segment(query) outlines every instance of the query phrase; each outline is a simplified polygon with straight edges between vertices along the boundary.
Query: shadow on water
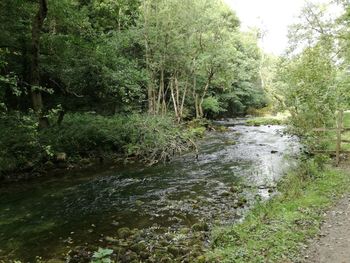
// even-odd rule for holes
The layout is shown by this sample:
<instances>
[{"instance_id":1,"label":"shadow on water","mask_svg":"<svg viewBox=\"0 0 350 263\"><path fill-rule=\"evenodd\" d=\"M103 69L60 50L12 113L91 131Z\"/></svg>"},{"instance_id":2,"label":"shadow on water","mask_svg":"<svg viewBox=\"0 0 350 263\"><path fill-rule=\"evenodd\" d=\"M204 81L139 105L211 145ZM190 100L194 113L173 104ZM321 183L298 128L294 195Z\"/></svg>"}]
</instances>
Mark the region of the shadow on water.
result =
<instances>
[{"instance_id":1,"label":"shadow on water","mask_svg":"<svg viewBox=\"0 0 350 263\"><path fill-rule=\"evenodd\" d=\"M286 156L298 153L299 144L296 138L282 134L283 126L271 126L247 127L240 122L226 123L230 131L222 133L211 132L199 143L200 153L198 161L192 153L177 158L169 164L147 167L131 164L127 166L92 172L71 172L62 177L45 178L13 185L0 187L0 256L27 260L31 260L37 255L48 257L65 253L73 246L99 242L103 243L102 237L114 232L119 228L124 227L143 229L156 224L173 229L183 226L189 227L200 220L225 223L232 222L241 218L245 208L252 204L256 195L267 198L273 193L269 190L283 174L293 162L290 158L286 162ZM246 187L242 190L248 201L244 206L237 207L237 195L231 190L234 185L245 185Z\"/></svg>"}]
</instances>

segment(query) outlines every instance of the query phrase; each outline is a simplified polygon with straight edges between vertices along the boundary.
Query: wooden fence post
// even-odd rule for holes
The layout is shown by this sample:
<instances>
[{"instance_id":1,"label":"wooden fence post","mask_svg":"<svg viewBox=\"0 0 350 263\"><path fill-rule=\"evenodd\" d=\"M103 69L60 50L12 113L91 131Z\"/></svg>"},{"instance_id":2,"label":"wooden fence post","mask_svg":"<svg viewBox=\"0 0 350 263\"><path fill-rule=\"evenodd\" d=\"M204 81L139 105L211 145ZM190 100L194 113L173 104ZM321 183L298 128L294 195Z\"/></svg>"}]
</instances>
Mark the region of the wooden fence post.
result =
<instances>
[{"instance_id":1,"label":"wooden fence post","mask_svg":"<svg viewBox=\"0 0 350 263\"><path fill-rule=\"evenodd\" d=\"M337 125L337 135L336 152L336 164L338 167L340 160L341 142L341 134L343 130L343 110L339 110L338 112Z\"/></svg>"}]
</instances>

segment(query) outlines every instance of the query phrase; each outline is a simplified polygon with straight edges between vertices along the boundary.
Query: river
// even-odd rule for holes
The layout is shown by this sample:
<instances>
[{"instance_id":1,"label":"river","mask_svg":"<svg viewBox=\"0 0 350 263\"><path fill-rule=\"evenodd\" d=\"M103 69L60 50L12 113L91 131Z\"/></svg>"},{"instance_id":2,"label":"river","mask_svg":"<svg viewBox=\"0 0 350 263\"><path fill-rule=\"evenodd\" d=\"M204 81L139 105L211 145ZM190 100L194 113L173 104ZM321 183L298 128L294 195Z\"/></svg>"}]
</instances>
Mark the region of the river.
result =
<instances>
[{"instance_id":1,"label":"river","mask_svg":"<svg viewBox=\"0 0 350 263\"><path fill-rule=\"evenodd\" d=\"M114 167L98 167L78 172L68 172L64 175L47 177L18 183L0 186L0 259L10 258L33 262L36 255L44 258L61 257L74 247L91 245L103 246L115 240L109 236L117 235L119 229L155 229L174 232L191 227L196 224L205 222L204 230L208 232L212 225L232 223L241 219L245 213L258 200L265 200L276 193L275 186L280 177L295 163L294 158L298 153L300 145L295 137L283 134L284 126L246 126L243 119L220 123L230 127L227 132L208 132L203 140L199 140L199 154L197 159L194 153L188 153L176 158L170 163L147 167L137 164L130 164ZM208 245L209 239L207 235L201 240ZM147 235L152 240L152 234Z\"/></svg>"}]
</instances>

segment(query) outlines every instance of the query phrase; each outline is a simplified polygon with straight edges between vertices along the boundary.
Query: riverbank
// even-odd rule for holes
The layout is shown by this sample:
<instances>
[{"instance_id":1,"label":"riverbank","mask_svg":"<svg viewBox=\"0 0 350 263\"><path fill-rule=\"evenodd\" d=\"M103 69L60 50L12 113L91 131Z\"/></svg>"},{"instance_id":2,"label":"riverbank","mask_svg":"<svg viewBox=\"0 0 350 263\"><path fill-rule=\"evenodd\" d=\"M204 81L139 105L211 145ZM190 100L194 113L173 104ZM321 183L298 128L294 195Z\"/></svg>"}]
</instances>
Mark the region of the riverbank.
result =
<instances>
[{"instance_id":1,"label":"riverbank","mask_svg":"<svg viewBox=\"0 0 350 263\"><path fill-rule=\"evenodd\" d=\"M279 194L268 202L259 204L250 212L242 223L231 226L214 229L212 236L212 240L213 250L207 254L211 261L224 262L299 262L304 258L300 253L308 239L314 237L320 230L320 226L323 219L325 211L331 206L335 204L339 197L350 190L349 178L349 174L339 169L334 168L329 165L323 166L325 160L309 159L305 159L300 162L299 169L291 172L279 183L278 188Z\"/></svg>"},{"instance_id":2,"label":"riverbank","mask_svg":"<svg viewBox=\"0 0 350 263\"><path fill-rule=\"evenodd\" d=\"M265 116L255 117L248 119L246 123L249 126L253 126L272 125L285 125L288 123L288 119L289 113L285 112L286 113L280 113L275 115L267 114Z\"/></svg>"},{"instance_id":3,"label":"riverbank","mask_svg":"<svg viewBox=\"0 0 350 263\"><path fill-rule=\"evenodd\" d=\"M325 212L349 187L348 175L330 166L326 157L299 157L298 168L281 167L295 162L284 158L292 148L299 149L296 138L284 134L282 126L245 126L241 121L234 122L223 132L208 133L200 145L199 156L189 153L168 164L151 167L129 165L115 169L66 174L63 178L43 178L34 182L15 185L11 188L2 187L0 207L4 214L0 216L0 241L3 251L0 250L0 261L7 262L11 259L34 260L35 256L43 256L42 262L53 258L58 262L78 262L92 259L95 251L102 247L95 257L110 258L119 262L131 262L135 260L143 262L181 262L185 260L189 262L263 262L298 261L304 257L300 253L307 240L318 233ZM191 129L192 136L201 134L206 130L193 123ZM280 180L281 176L289 170L288 174ZM242 223L236 222L244 219Z\"/></svg>"},{"instance_id":4,"label":"riverbank","mask_svg":"<svg viewBox=\"0 0 350 263\"><path fill-rule=\"evenodd\" d=\"M249 209L254 207L256 200L267 199L276 194L275 184L296 161L292 158L285 160L286 155L297 156L300 145L297 138L284 134L282 126L246 126L239 119L223 132L208 132L202 140L197 141L199 153L190 152L174 158L172 162L149 167L142 165L130 164L120 167L94 172L67 172L64 176L57 178L51 176L1 187L0 192L0 241L0 258L7 262L11 259L33 262L36 256L41 256L44 262L53 259L64 262L69 258L71 263L81 259L88 260L99 247L112 249L111 258L121 262L131 262L132 258L144 262L151 260L155 262L169 262L186 260L190 262L203 261L203 256L208 248L212 226L219 224L226 224L241 220Z\"/></svg>"},{"instance_id":5,"label":"riverbank","mask_svg":"<svg viewBox=\"0 0 350 263\"><path fill-rule=\"evenodd\" d=\"M114 163L132 161L137 161L149 165L170 160L173 156L195 147L193 140L204 133L205 129L199 125L189 127L183 124L178 124L170 117L166 117L134 114L129 116L121 115L105 116L89 113L82 114L78 113L66 114L63 121L59 124L52 125L39 131L34 116L14 113L9 116L0 116L0 123L1 132L0 139L0 178L10 180L18 180L24 178L36 177L59 170L70 170L90 166L101 163ZM54 118L50 122L55 123Z\"/></svg>"}]
</instances>

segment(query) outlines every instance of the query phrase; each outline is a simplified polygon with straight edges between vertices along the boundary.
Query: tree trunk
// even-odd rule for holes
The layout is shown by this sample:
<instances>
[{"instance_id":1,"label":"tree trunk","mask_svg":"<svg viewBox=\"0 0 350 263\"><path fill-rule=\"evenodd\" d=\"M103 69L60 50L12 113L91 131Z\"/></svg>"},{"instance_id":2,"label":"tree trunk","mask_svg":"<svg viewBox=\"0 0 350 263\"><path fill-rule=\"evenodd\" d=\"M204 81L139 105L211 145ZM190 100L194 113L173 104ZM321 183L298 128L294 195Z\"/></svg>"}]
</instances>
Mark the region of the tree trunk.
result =
<instances>
[{"instance_id":1,"label":"tree trunk","mask_svg":"<svg viewBox=\"0 0 350 263\"><path fill-rule=\"evenodd\" d=\"M173 103L174 111L177 121L179 120L178 107L175 96L174 91L174 87L175 81L172 76L170 83L170 87L171 95Z\"/></svg>"},{"instance_id":2,"label":"tree trunk","mask_svg":"<svg viewBox=\"0 0 350 263\"><path fill-rule=\"evenodd\" d=\"M202 117L204 116L202 105L206 94L209 87L209 81L207 82L202 95L199 102L198 106L199 112L199 116Z\"/></svg>"},{"instance_id":3,"label":"tree trunk","mask_svg":"<svg viewBox=\"0 0 350 263\"><path fill-rule=\"evenodd\" d=\"M160 84L158 92L158 96L156 108L156 113L158 116L160 109L161 105L162 101L161 103L162 96L164 95L164 70L163 68L161 69Z\"/></svg>"},{"instance_id":4,"label":"tree trunk","mask_svg":"<svg viewBox=\"0 0 350 263\"><path fill-rule=\"evenodd\" d=\"M181 119L180 109L179 94L180 90L179 92L179 85L177 77L177 72L174 77L174 85L176 94L175 99L176 99L177 111L177 122L180 123Z\"/></svg>"},{"instance_id":5,"label":"tree trunk","mask_svg":"<svg viewBox=\"0 0 350 263\"><path fill-rule=\"evenodd\" d=\"M195 93L195 97L194 100L195 98L195 103L196 117L197 119L200 118L200 112L199 108L198 95L199 94Z\"/></svg>"},{"instance_id":6,"label":"tree trunk","mask_svg":"<svg viewBox=\"0 0 350 263\"><path fill-rule=\"evenodd\" d=\"M198 101L198 95L196 91L196 85L197 83L196 76L194 73L193 84L193 97L195 106L196 118L199 118Z\"/></svg>"},{"instance_id":7,"label":"tree trunk","mask_svg":"<svg viewBox=\"0 0 350 263\"><path fill-rule=\"evenodd\" d=\"M40 38L43 25L45 19L47 15L47 4L46 0L38 0L39 4L39 8L38 12L34 18L32 28L32 40L31 49L32 47L31 53L32 57L31 66L31 77L30 81L31 87L31 92L32 102L34 110L38 116L39 120L39 128L45 128L49 126L48 120L43 114L43 104L42 95L40 89L40 77L39 66L40 44Z\"/></svg>"},{"instance_id":8,"label":"tree trunk","mask_svg":"<svg viewBox=\"0 0 350 263\"><path fill-rule=\"evenodd\" d=\"M199 113L200 117L203 117L204 115L203 109L202 106L203 102L208 90L212 79L214 75L214 73L211 69L208 76L207 82L205 86L201 97L198 105Z\"/></svg>"},{"instance_id":9,"label":"tree trunk","mask_svg":"<svg viewBox=\"0 0 350 263\"><path fill-rule=\"evenodd\" d=\"M148 5L147 1L144 1L143 5L145 17L144 24L144 36L145 52L146 66L148 70L148 73L153 76L151 76L152 79L148 82L147 87L147 97L148 107L148 111L149 115L154 113L153 94L153 81L154 79L152 70L150 66L150 50L147 32L148 34L148 19L147 19L149 14L148 11Z\"/></svg>"},{"instance_id":10,"label":"tree trunk","mask_svg":"<svg viewBox=\"0 0 350 263\"><path fill-rule=\"evenodd\" d=\"M184 105L186 97L188 86L188 79L187 79L185 84L185 88L184 89L181 103L180 110L180 117L182 120L183 115Z\"/></svg>"},{"instance_id":11,"label":"tree trunk","mask_svg":"<svg viewBox=\"0 0 350 263\"><path fill-rule=\"evenodd\" d=\"M167 113L167 106L166 99L170 85L170 81L169 81L166 89L163 94L162 105L162 116L165 116Z\"/></svg>"}]
</instances>

